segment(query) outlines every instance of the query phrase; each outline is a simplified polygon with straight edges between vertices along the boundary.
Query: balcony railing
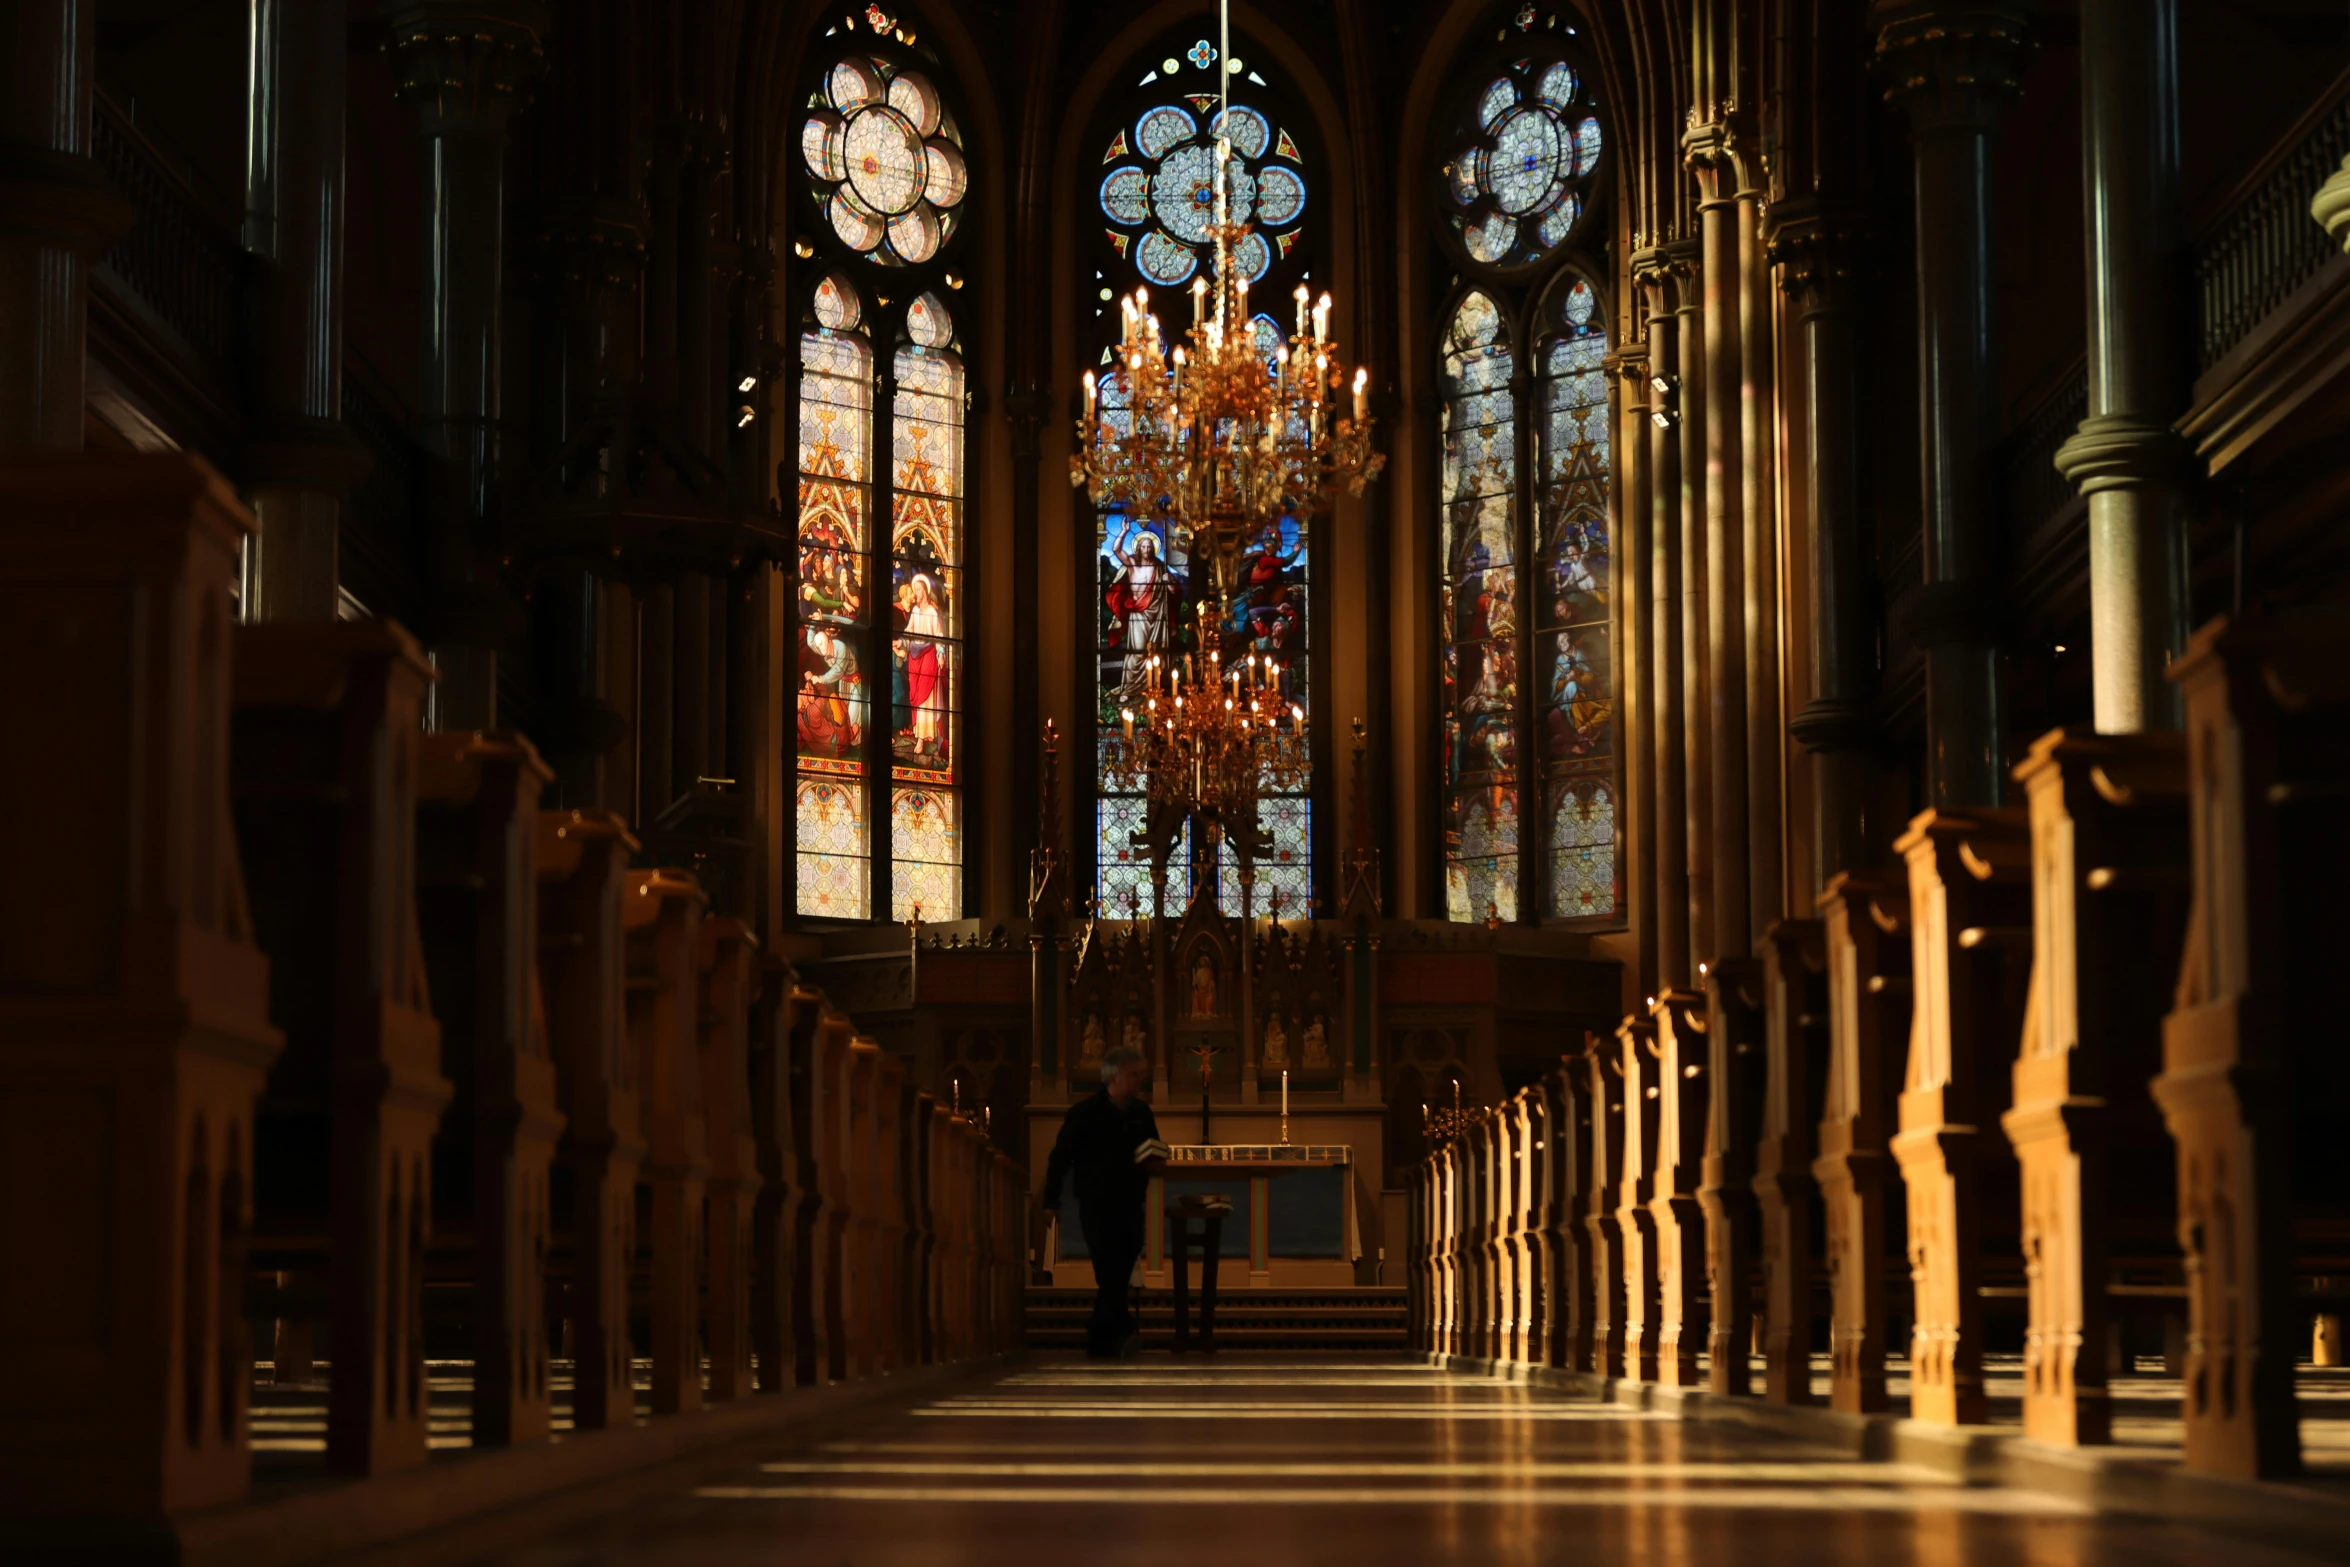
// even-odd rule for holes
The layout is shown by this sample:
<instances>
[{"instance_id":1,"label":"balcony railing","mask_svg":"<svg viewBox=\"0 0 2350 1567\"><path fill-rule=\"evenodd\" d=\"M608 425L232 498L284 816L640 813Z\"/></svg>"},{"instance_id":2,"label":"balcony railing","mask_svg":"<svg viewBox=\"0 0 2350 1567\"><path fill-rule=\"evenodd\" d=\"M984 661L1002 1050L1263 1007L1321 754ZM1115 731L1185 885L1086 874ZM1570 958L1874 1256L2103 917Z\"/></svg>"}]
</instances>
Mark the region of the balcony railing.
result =
<instances>
[{"instance_id":1,"label":"balcony railing","mask_svg":"<svg viewBox=\"0 0 2350 1567\"><path fill-rule=\"evenodd\" d=\"M2198 371L2210 370L2338 253L2339 246L2309 215L2310 198L2350 152L2350 74L2345 74L2251 172L2197 240L2195 266L2198 297Z\"/></svg>"},{"instance_id":2,"label":"balcony railing","mask_svg":"<svg viewBox=\"0 0 2350 1567\"><path fill-rule=\"evenodd\" d=\"M147 332L164 335L155 346L182 363L181 370L226 406L235 404L238 324L246 258L240 246L235 217L201 194L114 101L102 94L96 100L92 151L108 177L133 206L130 232L99 261L98 278Z\"/></svg>"}]
</instances>

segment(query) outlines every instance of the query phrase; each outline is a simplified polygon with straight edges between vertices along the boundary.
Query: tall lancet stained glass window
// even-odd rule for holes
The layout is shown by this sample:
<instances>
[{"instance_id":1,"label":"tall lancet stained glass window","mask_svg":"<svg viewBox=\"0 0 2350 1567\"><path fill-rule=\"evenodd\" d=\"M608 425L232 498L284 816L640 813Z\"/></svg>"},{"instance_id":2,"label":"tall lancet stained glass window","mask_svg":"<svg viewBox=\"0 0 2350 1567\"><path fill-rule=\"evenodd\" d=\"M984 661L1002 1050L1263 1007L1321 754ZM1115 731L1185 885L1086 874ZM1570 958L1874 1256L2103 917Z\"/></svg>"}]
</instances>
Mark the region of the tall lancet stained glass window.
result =
<instances>
[{"instance_id":1,"label":"tall lancet stained glass window","mask_svg":"<svg viewBox=\"0 0 2350 1567\"><path fill-rule=\"evenodd\" d=\"M1508 325L1493 297L1473 290L1453 310L1441 366L1442 655L1446 914L1452 920L1517 919L1519 874L1517 562L1515 512L1516 415L1510 386L1515 362Z\"/></svg>"},{"instance_id":2,"label":"tall lancet stained glass window","mask_svg":"<svg viewBox=\"0 0 2350 1567\"><path fill-rule=\"evenodd\" d=\"M1438 241L1466 282L1445 317L1439 350L1443 845L1446 917L1458 921L1541 919L1615 922L1623 905L1618 843L1618 772L1607 311L1593 278L1605 276L1606 226L1590 221L1605 136L1565 11L1528 4L1507 13L1500 41L1462 67L1434 129L1431 166Z\"/></svg>"},{"instance_id":3,"label":"tall lancet stained glass window","mask_svg":"<svg viewBox=\"0 0 2350 1567\"><path fill-rule=\"evenodd\" d=\"M1590 283L1570 276L1552 289L1534 345L1539 382L1536 397L1537 532L1541 591L1535 607L1536 653L1544 671L1536 705L1545 835L1544 913L1557 918L1611 917L1620 902L1620 874L1616 843L1615 679L1612 632L1613 554L1609 515L1610 421L1605 323Z\"/></svg>"},{"instance_id":4,"label":"tall lancet stained glass window","mask_svg":"<svg viewBox=\"0 0 2350 1567\"><path fill-rule=\"evenodd\" d=\"M1191 284L1213 273L1216 142L1221 127L1231 140L1230 213L1253 227L1234 257L1255 298L1286 310L1294 287L1324 288L1315 271L1317 217L1303 108L1238 35L1229 58L1191 23L1140 55L1097 123L1100 169L1089 284L1099 362L1107 365L1121 326L1115 299L1146 285L1163 332L1176 339L1192 322ZM1091 639L1097 738L1112 736L1150 656L1191 650L1198 604L1210 591L1208 568L1192 561L1188 537L1165 519L1114 512L1095 518L1092 555L1093 616L1081 623ZM1318 722L1312 680L1310 527L1287 517L1249 549L1233 601L1211 629L1228 663L1251 653L1277 661L1290 698ZM1314 892L1311 789L1266 798L1259 816L1272 841L1272 859L1254 866L1253 909L1303 915ZM1097 893L1106 914L1149 913L1153 898L1142 798L1103 790L1097 794ZM1178 910L1192 897L1192 832L1186 824L1167 865L1167 906ZM1220 907L1237 915L1243 901L1238 861L1228 843L1219 851L1214 888ZM1253 327L1271 355L1287 328L1261 313ZM1218 93L1231 87L1230 118L1222 119ZM1118 418L1113 399L1105 401L1105 417Z\"/></svg>"},{"instance_id":5,"label":"tall lancet stained glass window","mask_svg":"<svg viewBox=\"0 0 2350 1567\"><path fill-rule=\"evenodd\" d=\"M961 324L949 302L960 282L948 269L971 184L960 132L918 28L895 10L873 4L847 13L823 35L805 87L795 245L803 319L797 357L799 579L794 623L797 802L796 908L803 917L952 921L963 914L965 485L967 370Z\"/></svg>"}]
</instances>

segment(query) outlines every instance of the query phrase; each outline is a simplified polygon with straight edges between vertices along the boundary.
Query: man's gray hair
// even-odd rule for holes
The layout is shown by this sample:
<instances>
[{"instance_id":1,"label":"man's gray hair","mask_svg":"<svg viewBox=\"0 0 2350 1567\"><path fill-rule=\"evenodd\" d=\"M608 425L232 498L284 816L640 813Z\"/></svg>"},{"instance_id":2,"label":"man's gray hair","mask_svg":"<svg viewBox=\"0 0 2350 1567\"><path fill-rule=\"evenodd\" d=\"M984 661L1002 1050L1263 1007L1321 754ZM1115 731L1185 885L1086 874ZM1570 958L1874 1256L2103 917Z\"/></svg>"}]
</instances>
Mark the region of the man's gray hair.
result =
<instances>
[{"instance_id":1,"label":"man's gray hair","mask_svg":"<svg viewBox=\"0 0 2350 1567\"><path fill-rule=\"evenodd\" d=\"M1141 1064L1145 1059L1144 1053L1139 1046L1121 1044L1111 1048L1104 1053L1100 1065L1101 1079L1106 1083L1116 1078L1123 1069L1130 1065Z\"/></svg>"}]
</instances>

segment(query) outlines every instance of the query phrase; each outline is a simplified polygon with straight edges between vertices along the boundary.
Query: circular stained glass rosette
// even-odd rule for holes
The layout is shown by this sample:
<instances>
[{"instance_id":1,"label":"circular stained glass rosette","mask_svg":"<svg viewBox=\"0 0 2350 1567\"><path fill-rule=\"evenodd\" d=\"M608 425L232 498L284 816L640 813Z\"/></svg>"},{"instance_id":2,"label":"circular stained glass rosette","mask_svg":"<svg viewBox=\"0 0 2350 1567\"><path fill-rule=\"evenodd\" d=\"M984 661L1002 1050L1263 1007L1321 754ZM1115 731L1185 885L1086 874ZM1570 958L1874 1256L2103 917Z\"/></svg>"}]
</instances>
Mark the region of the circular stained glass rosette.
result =
<instances>
[{"instance_id":1,"label":"circular stained glass rosette","mask_svg":"<svg viewBox=\"0 0 2350 1567\"><path fill-rule=\"evenodd\" d=\"M1114 170L1103 180L1100 191L1101 204L1105 213L1113 222L1126 227L1138 226L1147 220L1150 212L1150 177L1141 167L1125 166Z\"/></svg>"},{"instance_id":2,"label":"circular stained glass rosette","mask_svg":"<svg viewBox=\"0 0 2350 1567\"><path fill-rule=\"evenodd\" d=\"M1452 223L1471 259L1486 265L1516 267L1530 264L1567 243L1587 208L1582 192L1573 184L1591 175L1599 159L1602 132L1597 117L1588 113L1582 81L1569 63L1520 60L1475 91L1472 143L1441 170L1443 195L1458 212Z\"/></svg>"},{"instance_id":3,"label":"circular stained glass rosette","mask_svg":"<svg viewBox=\"0 0 2350 1567\"><path fill-rule=\"evenodd\" d=\"M1557 195L1562 181L1563 138L1557 121L1546 108L1531 107L1511 112L1496 126L1491 154L1486 166L1486 182L1502 211L1518 218L1545 208Z\"/></svg>"},{"instance_id":4,"label":"circular stained glass rosette","mask_svg":"<svg viewBox=\"0 0 2350 1567\"><path fill-rule=\"evenodd\" d=\"M1262 169L1258 177L1256 196L1260 221L1270 227L1285 228L1301 216L1306 200L1306 187L1301 175L1283 164L1272 164Z\"/></svg>"},{"instance_id":5,"label":"circular stained glass rosette","mask_svg":"<svg viewBox=\"0 0 2350 1567\"><path fill-rule=\"evenodd\" d=\"M1546 249L1553 248L1562 243L1573 229L1581 213L1581 203L1573 194L1567 194L1541 219L1537 232Z\"/></svg>"},{"instance_id":6,"label":"circular stained glass rosette","mask_svg":"<svg viewBox=\"0 0 2350 1567\"><path fill-rule=\"evenodd\" d=\"M1151 181L1152 208L1163 226L1178 237L1195 245L1207 243L1215 214L1216 156L1209 145L1193 143L1176 148L1163 160ZM1254 212L1255 180L1237 164L1228 171L1228 212L1231 222L1248 223Z\"/></svg>"},{"instance_id":7,"label":"circular stained glass rosette","mask_svg":"<svg viewBox=\"0 0 2350 1567\"><path fill-rule=\"evenodd\" d=\"M910 211L921 196L927 177L926 153L921 139L907 118L887 107L870 107L849 118L845 148L849 184L868 208L892 217Z\"/></svg>"},{"instance_id":8,"label":"circular stained glass rosette","mask_svg":"<svg viewBox=\"0 0 2350 1567\"><path fill-rule=\"evenodd\" d=\"M1483 222L1467 225L1463 230L1463 238L1472 256L1480 262L1492 264L1502 261L1514 246L1518 232L1518 223L1513 217L1497 211L1489 215Z\"/></svg>"},{"instance_id":9,"label":"circular stained glass rosette","mask_svg":"<svg viewBox=\"0 0 2350 1567\"><path fill-rule=\"evenodd\" d=\"M819 180L836 182L847 177L843 146L845 123L839 114L828 111L819 111L808 119L803 127L801 142L804 160L810 173Z\"/></svg>"},{"instance_id":10,"label":"circular stained glass rosette","mask_svg":"<svg viewBox=\"0 0 2350 1567\"><path fill-rule=\"evenodd\" d=\"M902 71L887 79L873 61L852 56L837 63L825 76L825 95L833 107L815 111L802 126L801 149L809 174L834 187L819 196L826 221L844 245L887 263L916 264L933 258L954 230L969 183L969 168L937 90L920 74Z\"/></svg>"},{"instance_id":11,"label":"circular stained glass rosette","mask_svg":"<svg viewBox=\"0 0 2350 1567\"><path fill-rule=\"evenodd\" d=\"M836 235L853 250L869 253L878 246L886 230L886 220L863 206L845 184L828 199L827 214Z\"/></svg>"},{"instance_id":12,"label":"circular stained glass rosette","mask_svg":"<svg viewBox=\"0 0 2350 1567\"><path fill-rule=\"evenodd\" d=\"M1198 268L1197 257L1191 248L1162 231L1154 229L1142 239L1135 252L1136 265L1146 279L1159 286L1174 286L1187 280Z\"/></svg>"},{"instance_id":13,"label":"circular stained glass rosette","mask_svg":"<svg viewBox=\"0 0 2350 1567\"><path fill-rule=\"evenodd\" d=\"M1236 154L1251 159L1261 159L1270 143L1272 134L1270 123L1262 113L1251 107L1241 105L1217 116L1211 128L1211 140L1215 134L1228 133Z\"/></svg>"},{"instance_id":14,"label":"circular stained glass rosette","mask_svg":"<svg viewBox=\"0 0 2350 1567\"><path fill-rule=\"evenodd\" d=\"M853 58L843 60L834 66L827 80L827 94L834 108L844 114L882 99L883 93L878 73L865 61Z\"/></svg>"},{"instance_id":15,"label":"circular stained glass rosette","mask_svg":"<svg viewBox=\"0 0 2350 1567\"><path fill-rule=\"evenodd\" d=\"M1233 257L1236 272L1253 283L1261 280L1270 269L1272 258L1271 248L1261 233L1251 231L1234 246Z\"/></svg>"},{"instance_id":16,"label":"circular stained glass rosette","mask_svg":"<svg viewBox=\"0 0 2350 1567\"><path fill-rule=\"evenodd\" d=\"M904 261L915 265L935 255L944 237L937 214L927 203L920 203L910 211L892 219L889 224L890 247Z\"/></svg>"},{"instance_id":17,"label":"circular stained glass rosette","mask_svg":"<svg viewBox=\"0 0 2350 1567\"><path fill-rule=\"evenodd\" d=\"M1136 145L1144 157L1155 159L1161 157L1170 149L1193 136L1198 125L1191 114L1180 108L1169 105L1148 110L1139 120L1137 126Z\"/></svg>"}]
</instances>

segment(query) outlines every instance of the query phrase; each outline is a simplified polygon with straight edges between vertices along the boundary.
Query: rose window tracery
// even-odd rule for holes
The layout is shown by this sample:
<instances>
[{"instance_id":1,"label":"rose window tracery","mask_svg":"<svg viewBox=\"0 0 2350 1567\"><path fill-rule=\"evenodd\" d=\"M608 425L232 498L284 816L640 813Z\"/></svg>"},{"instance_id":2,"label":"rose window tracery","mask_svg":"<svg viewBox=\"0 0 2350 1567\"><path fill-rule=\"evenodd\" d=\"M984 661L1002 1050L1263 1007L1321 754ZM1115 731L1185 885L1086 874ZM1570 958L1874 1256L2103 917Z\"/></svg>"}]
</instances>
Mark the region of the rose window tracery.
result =
<instances>
[{"instance_id":1,"label":"rose window tracery","mask_svg":"<svg viewBox=\"0 0 2350 1567\"><path fill-rule=\"evenodd\" d=\"M1229 182L1229 220L1257 226L1236 248L1236 263L1254 283L1294 246L1307 203L1307 185L1296 143L1256 108L1235 104L1224 121L1212 96L1201 94L1148 108L1135 122L1131 137L1120 129L1102 160L1113 166L1100 184L1100 207L1113 225L1110 240L1154 286L1170 287L1184 283L1204 268L1212 271L1218 132L1228 124L1233 161Z\"/></svg>"},{"instance_id":2,"label":"rose window tracery","mask_svg":"<svg viewBox=\"0 0 2350 1567\"><path fill-rule=\"evenodd\" d=\"M1531 55L1506 63L1475 95L1474 115L1459 127L1455 149L1441 171L1448 227L1473 261L1507 269L1531 265L1564 245L1589 207L1589 189L1602 152L1602 131L1588 89L1573 66L1565 60Z\"/></svg>"},{"instance_id":3,"label":"rose window tracery","mask_svg":"<svg viewBox=\"0 0 2350 1567\"><path fill-rule=\"evenodd\" d=\"M801 140L804 161L826 224L845 246L885 264L917 264L932 260L954 230L968 186L968 171L957 127L932 83L919 73L877 57L849 56L834 64L811 101Z\"/></svg>"}]
</instances>

